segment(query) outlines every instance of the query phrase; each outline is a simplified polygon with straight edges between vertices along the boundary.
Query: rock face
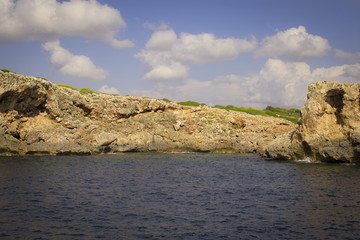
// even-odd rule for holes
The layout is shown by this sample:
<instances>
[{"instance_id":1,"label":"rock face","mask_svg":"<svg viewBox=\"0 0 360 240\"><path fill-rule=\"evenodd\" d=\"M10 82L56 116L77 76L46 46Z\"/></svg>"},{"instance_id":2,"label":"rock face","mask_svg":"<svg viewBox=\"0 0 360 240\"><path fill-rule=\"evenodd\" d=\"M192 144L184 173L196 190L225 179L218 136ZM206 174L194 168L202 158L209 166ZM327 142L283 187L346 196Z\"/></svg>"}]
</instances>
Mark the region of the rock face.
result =
<instances>
[{"instance_id":1,"label":"rock face","mask_svg":"<svg viewBox=\"0 0 360 240\"><path fill-rule=\"evenodd\" d=\"M360 162L360 84L344 84L333 82L322 82L312 83L309 87L308 99L301 111L302 116L298 126L286 120L271 117L255 116L244 113L206 107L185 107L172 102L154 99L90 93L82 96L78 91L59 86L43 79L0 71L0 154L88 154L106 152L147 151L188 151L254 153L267 157L287 159L302 159L308 157L313 161L340 162Z\"/></svg>"},{"instance_id":2,"label":"rock face","mask_svg":"<svg viewBox=\"0 0 360 240\"><path fill-rule=\"evenodd\" d=\"M360 84L343 84L335 82L316 82L309 85L308 99L302 110L302 117L297 130L294 136L294 140L299 142L303 147L305 154L310 157L315 161L332 161L355 162L360 162Z\"/></svg>"},{"instance_id":3,"label":"rock face","mask_svg":"<svg viewBox=\"0 0 360 240\"><path fill-rule=\"evenodd\" d=\"M360 162L360 84L344 84L336 82L316 82L309 85L308 92L308 98L305 104L301 110L301 119L295 132L288 135L280 136L265 148L262 154L269 157L293 159L310 158L311 161L318 162Z\"/></svg>"},{"instance_id":4,"label":"rock face","mask_svg":"<svg viewBox=\"0 0 360 240\"><path fill-rule=\"evenodd\" d=\"M119 96L114 96L106 94L90 94L82 95L77 91L59 86L43 79L0 71L0 154L88 154L106 152L144 151L192 151L215 152L261 152L272 142L280 136L293 132L296 125L285 120L271 117L253 116L249 114L205 107L185 107L172 102L146 98Z\"/></svg>"}]
</instances>

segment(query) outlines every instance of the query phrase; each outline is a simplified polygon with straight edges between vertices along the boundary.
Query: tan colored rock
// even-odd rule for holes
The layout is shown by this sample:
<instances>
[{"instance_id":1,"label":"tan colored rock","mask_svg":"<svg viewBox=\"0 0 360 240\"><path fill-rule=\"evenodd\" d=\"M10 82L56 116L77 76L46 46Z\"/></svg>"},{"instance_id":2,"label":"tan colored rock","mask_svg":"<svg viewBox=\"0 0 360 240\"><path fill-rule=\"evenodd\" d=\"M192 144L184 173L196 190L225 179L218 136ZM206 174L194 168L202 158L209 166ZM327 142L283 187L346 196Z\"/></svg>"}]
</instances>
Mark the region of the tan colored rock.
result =
<instances>
[{"instance_id":1,"label":"tan colored rock","mask_svg":"<svg viewBox=\"0 0 360 240\"><path fill-rule=\"evenodd\" d=\"M302 118L298 128L293 139L301 143L307 156L311 157L315 161L332 161L355 162L360 162L360 84L344 84L336 82L316 82L309 85L308 99L302 110Z\"/></svg>"},{"instance_id":2,"label":"tan colored rock","mask_svg":"<svg viewBox=\"0 0 360 240\"><path fill-rule=\"evenodd\" d=\"M263 149L260 149L260 153L264 156L275 158L297 159L308 158L312 161L317 162L360 162L360 83L346 84L335 82L316 82L309 85L308 98L304 106L301 110L301 119L295 132L280 136Z\"/></svg>"},{"instance_id":3,"label":"tan colored rock","mask_svg":"<svg viewBox=\"0 0 360 240\"><path fill-rule=\"evenodd\" d=\"M302 117L298 126L282 119L250 115L245 113L229 111L207 107L184 107L172 102L146 98L93 94L82 95L77 91L62 87L43 79L0 71L0 154L87 154L105 152L144 151L188 151L257 153L263 156L275 158L295 159L308 157L315 161L360 162L360 84L344 84L333 82L322 82L314 83L309 86L308 99L301 111Z\"/></svg>"},{"instance_id":4,"label":"tan colored rock","mask_svg":"<svg viewBox=\"0 0 360 240\"><path fill-rule=\"evenodd\" d=\"M42 79L11 73L0 72L0 153L35 154L39 153L60 154L84 154L104 152L141 151L194 151L217 152L258 152L273 141L280 135L294 131L295 125L285 120L270 117L254 116L245 113L229 111L207 107L184 107L172 102L167 102L156 99L98 94L81 95L78 91L62 87Z\"/></svg>"}]
</instances>

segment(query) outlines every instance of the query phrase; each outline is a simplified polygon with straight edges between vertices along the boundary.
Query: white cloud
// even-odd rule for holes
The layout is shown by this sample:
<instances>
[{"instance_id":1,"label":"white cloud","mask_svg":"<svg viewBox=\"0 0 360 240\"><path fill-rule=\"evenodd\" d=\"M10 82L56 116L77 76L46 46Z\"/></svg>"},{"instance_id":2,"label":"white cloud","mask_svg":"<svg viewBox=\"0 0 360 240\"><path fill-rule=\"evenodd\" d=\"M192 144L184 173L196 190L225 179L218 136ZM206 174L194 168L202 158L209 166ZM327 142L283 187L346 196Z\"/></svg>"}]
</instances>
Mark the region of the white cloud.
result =
<instances>
[{"instance_id":1,"label":"white cloud","mask_svg":"<svg viewBox=\"0 0 360 240\"><path fill-rule=\"evenodd\" d=\"M51 40L66 36L80 36L91 39L102 41L116 48L128 47L132 47L133 43L128 40L118 40L113 37L120 29L125 28L126 24L118 10L108 6L99 3L95 0L85 1L87 0L72 0L63 2L59 2L55 0L0 0L0 42L13 42L43 40Z\"/></svg>"},{"instance_id":2,"label":"white cloud","mask_svg":"<svg viewBox=\"0 0 360 240\"><path fill-rule=\"evenodd\" d=\"M143 50L134 56L138 58L148 67L148 73L145 74L145 79L158 80L169 80L187 77L188 69L185 65L190 63L199 64L210 62L222 61L235 59L239 54L253 50L256 45L256 40L246 40L234 38L228 38L218 39L212 34L207 33L197 34L182 33L178 37L173 30L164 30L154 32Z\"/></svg>"},{"instance_id":3,"label":"white cloud","mask_svg":"<svg viewBox=\"0 0 360 240\"><path fill-rule=\"evenodd\" d=\"M359 83L360 81L360 64L353 64L349 65L345 64L345 65L336 66L328 68L318 68L313 71L312 76L315 82L316 81L336 81L346 83Z\"/></svg>"},{"instance_id":4,"label":"white cloud","mask_svg":"<svg viewBox=\"0 0 360 240\"><path fill-rule=\"evenodd\" d=\"M176 33L172 30L167 30L165 31L158 31L154 32L149 40L146 45L146 49L152 51L171 51L172 48L177 42L178 41Z\"/></svg>"},{"instance_id":5,"label":"white cloud","mask_svg":"<svg viewBox=\"0 0 360 240\"><path fill-rule=\"evenodd\" d=\"M154 79L158 80L179 79L184 78L187 76L188 72L188 67L185 66L179 62L173 62L167 65L158 65L153 67L150 71L145 74L144 79L150 79L148 80Z\"/></svg>"},{"instance_id":6,"label":"white cloud","mask_svg":"<svg viewBox=\"0 0 360 240\"><path fill-rule=\"evenodd\" d=\"M230 60L234 59L241 53L247 52L252 50L255 48L256 42L254 41L249 41L241 39L229 38L220 39L216 39L213 34L206 33L194 35L187 33L181 33L178 43L173 46L172 51L175 58L181 61L199 64L201 63L221 61Z\"/></svg>"},{"instance_id":7,"label":"white cloud","mask_svg":"<svg viewBox=\"0 0 360 240\"><path fill-rule=\"evenodd\" d=\"M96 80L102 80L106 78L108 73L104 69L98 68L94 64L89 57L81 55L75 55L67 50L60 46L60 41L51 41L53 42L48 42L43 45L43 49L47 51L51 54L50 60L54 67L58 69L62 74L76 77L89 79Z\"/></svg>"},{"instance_id":8,"label":"white cloud","mask_svg":"<svg viewBox=\"0 0 360 240\"><path fill-rule=\"evenodd\" d=\"M140 91L136 90L132 91L133 95L161 98L168 98L176 101L193 100L199 102L204 102L210 105L230 105L260 108L264 108L268 105L290 107L300 107L305 103L308 84L315 81L337 81L346 83L355 82L359 82L360 76L360 64L344 65L327 68L318 68L312 71L307 63L301 62L287 62L277 59L269 59L265 64L258 74L250 77L245 77L234 75L230 75L219 77L211 81L205 81L188 80L183 85L177 86L158 85L156 89Z\"/></svg>"},{"instance_id":9,"label":"white cloud","mask_svg":"<svg viewBox=\"0 0 360 240\"><path fill-rule=\"evenodd\" d=\"M113 87L109 87L108 85L104 85L100 87L99 92L111 94L120 94L120 93L117 89Z\"/></svg>"},{"instance_id":10,"label":"white cloud","mask_svg":"<svg viewBox=\"0 0 360 240\"><path fill-rule=\"evenodd\" d=\"M257 57L274 58L278 58L293 61L300 61L309 59L316 58L323 56L330 50L330 46L327 40L319 36L308 34L304 26L300 26L297 28L291 28L287 30L278 32L278 33L272 36L266 37L262 42L260 46L255 52L254 56Z\"/></svg>"},{"instance_id":11,"label":"white cloud","mask_svg":"<svg viewBox=\"0 0 360 240\"><path fill-rule=\"evenodd\" d=\"M338 58L349 62L360 63L360 52L353 53L349 52L347 52L340 50L336 49L335 52L335 56Z\"/></svg>"}]
</instances>

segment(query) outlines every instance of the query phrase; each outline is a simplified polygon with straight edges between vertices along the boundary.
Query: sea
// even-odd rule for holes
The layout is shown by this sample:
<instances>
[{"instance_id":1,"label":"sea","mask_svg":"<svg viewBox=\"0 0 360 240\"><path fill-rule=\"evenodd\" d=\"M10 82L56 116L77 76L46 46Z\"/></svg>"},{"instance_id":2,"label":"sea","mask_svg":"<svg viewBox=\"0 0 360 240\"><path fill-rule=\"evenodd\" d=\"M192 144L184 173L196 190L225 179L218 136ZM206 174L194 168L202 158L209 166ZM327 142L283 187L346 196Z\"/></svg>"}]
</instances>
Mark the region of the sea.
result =
<instances>
[{"instance_id":1,"label":"sea","mask_svg":"<svg viewBox=\"0 0 360 240\"><path fill-rule=\"evenodd\" d=\"M261 158L255 155L195 153L124 153L83 156L0 156L0 239L52 240L77 239L228 239L349 239L360 239L360 165L340 164L310 163L306 161L279 161L271 159Z\"/></svg>"}]
</instances>

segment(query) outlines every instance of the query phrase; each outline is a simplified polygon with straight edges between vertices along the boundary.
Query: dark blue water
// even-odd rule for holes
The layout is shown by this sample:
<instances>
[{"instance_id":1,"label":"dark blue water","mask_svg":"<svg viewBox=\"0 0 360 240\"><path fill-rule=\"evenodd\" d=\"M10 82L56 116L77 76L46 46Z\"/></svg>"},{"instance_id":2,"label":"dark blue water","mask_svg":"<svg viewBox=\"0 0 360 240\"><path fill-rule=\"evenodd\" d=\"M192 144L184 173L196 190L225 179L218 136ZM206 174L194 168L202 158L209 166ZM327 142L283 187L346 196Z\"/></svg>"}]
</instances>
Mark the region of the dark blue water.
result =
<instances>
[{"instance_id":1,"label":"dark blue water","mask_svg":"<svg viewBox=\"0 0 360 240\"><path fill-rule=\"evenodd\" d=\"M360 239L360 166L355 166L271 161L250 155L222 154L196 154L128 153L130 154L86 156L0 157L0 239Z\"/></svg>"}]
</instances>

